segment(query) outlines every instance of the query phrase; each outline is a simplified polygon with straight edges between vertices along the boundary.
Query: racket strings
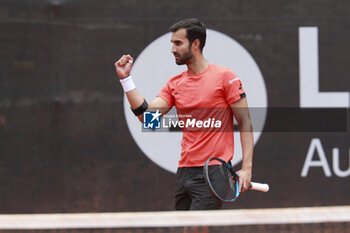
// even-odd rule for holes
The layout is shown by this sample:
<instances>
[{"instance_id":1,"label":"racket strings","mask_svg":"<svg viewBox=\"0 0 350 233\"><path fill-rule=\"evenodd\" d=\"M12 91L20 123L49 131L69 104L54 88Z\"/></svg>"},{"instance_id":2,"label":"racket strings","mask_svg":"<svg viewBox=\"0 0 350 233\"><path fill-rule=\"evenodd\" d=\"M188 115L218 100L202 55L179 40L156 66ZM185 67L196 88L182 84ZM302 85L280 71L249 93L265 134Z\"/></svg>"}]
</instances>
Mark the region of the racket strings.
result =
<instances>
[{"instance_id":1,"label":"racket strings","mask_svg":"<svg viewBox=\"0 0 350 233\"><path fill-rule=\"evenodd\" d=\"M220 198L224 200L230 200L234 198L236 194L236 187L230 171L225 165L217 165L213 166L208 166L209 172L209 179L213 189Z\"/></svg>"}]
</instances>

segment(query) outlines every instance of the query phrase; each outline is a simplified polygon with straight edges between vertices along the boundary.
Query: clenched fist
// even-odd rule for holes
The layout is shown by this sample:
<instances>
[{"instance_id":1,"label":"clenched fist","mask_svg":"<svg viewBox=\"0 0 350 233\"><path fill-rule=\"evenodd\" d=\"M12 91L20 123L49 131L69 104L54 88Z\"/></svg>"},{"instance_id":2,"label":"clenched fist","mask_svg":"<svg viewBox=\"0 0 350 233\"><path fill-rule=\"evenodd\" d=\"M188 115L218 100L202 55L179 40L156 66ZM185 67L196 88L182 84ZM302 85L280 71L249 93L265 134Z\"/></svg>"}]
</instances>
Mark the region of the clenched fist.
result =
<instances>
[{"instance_id":1,"label":"clenched fist","mask_svg":"<svg viewBox=\"0 0 350 233\"><path fill-rule=\"evenodd\" d=\"M122 79L130 75L131 67L132 69L133 58L129 55L124 55L115 63L116 71L120 79Z\"/></svg>"}]
</instances>

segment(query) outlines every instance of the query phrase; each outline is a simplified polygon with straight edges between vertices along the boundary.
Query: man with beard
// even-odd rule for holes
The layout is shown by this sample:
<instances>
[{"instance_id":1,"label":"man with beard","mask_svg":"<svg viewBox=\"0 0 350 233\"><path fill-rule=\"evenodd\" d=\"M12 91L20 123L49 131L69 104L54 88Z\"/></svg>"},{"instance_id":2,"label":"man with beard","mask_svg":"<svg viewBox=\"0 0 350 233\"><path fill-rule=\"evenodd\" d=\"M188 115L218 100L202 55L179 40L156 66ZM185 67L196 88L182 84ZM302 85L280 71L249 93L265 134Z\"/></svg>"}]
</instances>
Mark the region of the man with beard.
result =
<instances>
[{"instance_id":1,"label":"man with beard","mask_svg":"<svg viewBox=\"0 0 350 233\"><path fill-rule=\"evenodd\" d=\"M203 176L203 167L207 159L211 157L219 157L227 162L232 160L234 152L233 123L233 115L236 119L239 126L243 154L242 167L238 172L240 184L239 191L243 194L249 187L252 174L253 143L252 127L249 114L246 96L239 78L228 68L208 63L202 53L206 39L206 28L204 24L196 19L186 19L176 23L170 27L172 47L171 51L174 56L177 65L186 65L188 70L168 80L156 98L148 104L136 89L130 75L133 58L129 55L122 56L115 64L116 70L133 112L142 122L143 112L149 109L156 109L165 115L174 105L179 113L191 114L201 109L211 109L211 117L222 120L227 130L218 130L214 131L202 130L193 131L189 130L183 130L183 136L181 146L181 155L176 176L175 205L175 210L191 210L220 209L222 204L212 196ZM228 111L215 111L218 109L225 109Z\"/></svg>"}]
</instances>

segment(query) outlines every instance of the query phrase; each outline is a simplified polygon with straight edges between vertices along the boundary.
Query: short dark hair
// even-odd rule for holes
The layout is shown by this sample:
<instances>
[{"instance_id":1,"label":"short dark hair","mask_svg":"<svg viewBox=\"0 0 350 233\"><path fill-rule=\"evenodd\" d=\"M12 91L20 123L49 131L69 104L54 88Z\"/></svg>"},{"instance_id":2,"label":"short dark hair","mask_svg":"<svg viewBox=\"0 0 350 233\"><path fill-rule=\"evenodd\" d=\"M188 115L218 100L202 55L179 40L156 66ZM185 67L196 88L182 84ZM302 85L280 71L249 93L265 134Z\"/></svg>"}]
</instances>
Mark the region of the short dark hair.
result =
<instances>
[{"instance_id":1,"label":"short dark hair","mask_svg":"<svg viewBox=\"0 0 350 233\"><path fill-rule=\"evenodd\" d=\"M187 33L187 37L190 43L190 46L197 38L200 42L200 49L202 52L205 45L206 39L206 27L204 23L195 18L191 18L189 19L185 19L175 23L168 29L172 32L175 32L180 29L186 29Z\"/></svg>"}]
</instances>

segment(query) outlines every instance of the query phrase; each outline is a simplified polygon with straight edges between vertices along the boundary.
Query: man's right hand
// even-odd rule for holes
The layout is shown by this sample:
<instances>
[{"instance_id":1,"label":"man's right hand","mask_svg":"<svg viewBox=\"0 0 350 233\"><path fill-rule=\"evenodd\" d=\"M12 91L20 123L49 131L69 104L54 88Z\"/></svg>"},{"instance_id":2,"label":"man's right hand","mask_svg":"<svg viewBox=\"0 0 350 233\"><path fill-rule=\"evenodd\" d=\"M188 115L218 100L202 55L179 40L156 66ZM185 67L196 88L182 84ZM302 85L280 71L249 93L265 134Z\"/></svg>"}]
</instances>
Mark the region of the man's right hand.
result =
<instances>
[{"instance_id":1,"label":"man's right hand","mask_svg":"<svg viewBox=\"0 0 350 233\"><path fill-rule=\"evenodd\" d=\"M131 70L133 62L133 58L129 55L124 55L115 63L116 71L120 79L122 79L130 75Z\"/></svg>"}]
</instances>

